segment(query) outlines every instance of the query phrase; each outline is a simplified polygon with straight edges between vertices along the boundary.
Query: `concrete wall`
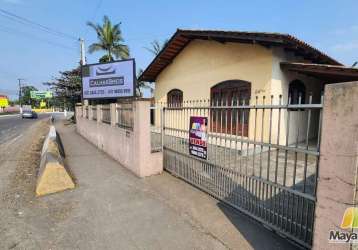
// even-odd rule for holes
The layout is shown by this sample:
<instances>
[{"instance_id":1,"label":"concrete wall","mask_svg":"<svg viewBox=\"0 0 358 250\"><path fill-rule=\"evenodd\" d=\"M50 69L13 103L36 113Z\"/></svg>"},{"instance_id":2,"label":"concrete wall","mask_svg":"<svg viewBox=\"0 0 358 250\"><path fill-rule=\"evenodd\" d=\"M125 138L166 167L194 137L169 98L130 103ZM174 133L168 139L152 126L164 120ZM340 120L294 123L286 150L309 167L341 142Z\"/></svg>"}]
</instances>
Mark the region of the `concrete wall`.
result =
<instances>
[{"instance_id":1,"label":"concrete wall","mask_svg":"<svg viewBox=\"0 0 358 250\"><path fill-rule=\"evenodd\" d=\"M327 85L325 89L321 149L318 178L317 201L315 216L316 218L315 224L313 249L350 249L350 244L344 243L336 244L328 243L329 234L330 230L339 230L345 232L340 226L345 209L349 207L357 207L357 180L358 158L358 82L352 82L350 83L344 83Z\"/></svg>"},{"instance_id":2,"label":"concrete wall","mask_svg":"<svg viewBox=\"0 0 358 250\"><path fill-rule=\"evenodd\" d=\"M80 134L99 148L108 154L124 166L140 177L144 177L161 173L163 169L162 158L162 152L151 153L150 136L150 114L149 110L150 102L146 100L137 100L133 102L133 129L126 129L118 127L116 123L117 119L116 104L111 104L110 108L111 116L111 124L106 124L101 121L101 112L100 105L98 105L97 112L97 121L92 120L93 115L90 108L89 120L81 116L82 112L82 107L76 107L77 130Z\"/></svg>"}]
</instances>

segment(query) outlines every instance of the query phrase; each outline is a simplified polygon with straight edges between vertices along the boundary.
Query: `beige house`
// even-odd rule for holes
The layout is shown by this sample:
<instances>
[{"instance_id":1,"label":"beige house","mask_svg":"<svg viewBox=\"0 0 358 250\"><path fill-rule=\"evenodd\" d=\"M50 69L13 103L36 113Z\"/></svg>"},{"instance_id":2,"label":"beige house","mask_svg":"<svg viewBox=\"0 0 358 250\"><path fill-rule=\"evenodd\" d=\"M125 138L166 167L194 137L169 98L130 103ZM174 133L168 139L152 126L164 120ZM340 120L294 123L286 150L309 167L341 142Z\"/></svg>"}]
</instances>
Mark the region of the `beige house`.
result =
<instances>
[{"instance_id":1,"label":"beige house","mask_svg":"<svg viewBox=\"0 0 358 250\"><path fill-rule=\"evenodd\" d=\"M263 103L263 96L267 96L264 103L269 104L273 95L273 103L278 104L280 94L284 105L290 96L292 104L300 103L309 103L312 94L312 103L321 103L321 96L325 84L348 81L358 80L358 69L345 67L332 58L302 41L288 34L253 32L244 32L197 30L177 30L163 50L154 59L140 77L140 80L156 82L154 96L156 102L165 102L169 105L183 105L183 102L190 100L208 100L212 103L225 103L229 105L236 102L242 103L244 101L254 104L257 97L259 103ZM291 130L289 141L293 142L299 133L303 136L303 131L307 129L306 121L307 113L301 114L292 110L290 124L295 128ZM249 118L245 122L245 137L253 138L255 134L253 127L253 117L251 113ZM265 124L264 131L256 130L256 137L263 133L264 139L268 137L269 130ZM313 125L310 129L310 137L314 138L317 134L317 126ZM285 124L279 124L283 130L280 134L280 141L285 141ZM278 126L278 113L274 113L273 118L273 128ZM312 114L312 124L318 123L319 113ZM264 123L268 122L266 115ZM273 137L278 135L273 131ZM281 119L282 123L286 119ZM301 132L297 128L301 128Z\"/></svg>"}]
</instances>

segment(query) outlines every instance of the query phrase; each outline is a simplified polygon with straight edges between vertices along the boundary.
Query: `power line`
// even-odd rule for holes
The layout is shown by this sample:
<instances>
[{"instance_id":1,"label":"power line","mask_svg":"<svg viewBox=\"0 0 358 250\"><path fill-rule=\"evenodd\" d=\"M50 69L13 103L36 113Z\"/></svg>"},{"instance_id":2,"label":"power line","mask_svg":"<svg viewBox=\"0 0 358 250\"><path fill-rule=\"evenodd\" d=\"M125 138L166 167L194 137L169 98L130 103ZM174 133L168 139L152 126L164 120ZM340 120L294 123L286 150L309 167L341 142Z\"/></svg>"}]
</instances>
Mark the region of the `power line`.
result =
<instances>
[{"instance_id":1,"label":"power line","mask_svg":"<svg viewBox=\"0 0 358 250\"><path fill-rule=\"evenodd\" d=\"M79 39L74 36L61 32L46 26L35 22L23 17L19 16L15 14L0 8L0 15L1 15L9 19L25 25L30 25L50 34L55 35L69 39L78 41L77 40Z\"/></svg>"},{"instance_id":2,"label":"power line","mask_svg":"<svg viewBox=\"0 0 358 250\"><path fill-rule=\"evenodd\" d=\"M93 12L92 18L88 19L91 21L94 20L97 14L97 12L101 6L103 1L104 0L99 0ZM87 36L89 29L89 27L87 27L87 30L85 32L85 37Z\"/></svg>"},{"instance_id":3,"label":"power line","mask_svg":"<svg viewBox=\"0 0 358 250\"><path fill-rule=\"evenodd\" d=\"M97 12L101 6L103 1L104 0L99 0L97 5L96 5L95 9L93 13L93 15L91 19L92 20L94 20L96 18Z\"/></svg>"},{"instance_id":4,"label":"power line","mask_svg":"<svg viewBox=\"0 0 358 250\"><path fill-rule=\"evenodd\" d=\"M0 26L0 31L14 35L26 36L26 37L34 39L48 44L54 46L64 49L69 50L74 52L76 52L74 51L78 49L74 47L71 47L58 43L50 41L43 39L40 38L27 33L15 30L9 29L9 28L4 26Z\"/></svg>"}]
</instances>

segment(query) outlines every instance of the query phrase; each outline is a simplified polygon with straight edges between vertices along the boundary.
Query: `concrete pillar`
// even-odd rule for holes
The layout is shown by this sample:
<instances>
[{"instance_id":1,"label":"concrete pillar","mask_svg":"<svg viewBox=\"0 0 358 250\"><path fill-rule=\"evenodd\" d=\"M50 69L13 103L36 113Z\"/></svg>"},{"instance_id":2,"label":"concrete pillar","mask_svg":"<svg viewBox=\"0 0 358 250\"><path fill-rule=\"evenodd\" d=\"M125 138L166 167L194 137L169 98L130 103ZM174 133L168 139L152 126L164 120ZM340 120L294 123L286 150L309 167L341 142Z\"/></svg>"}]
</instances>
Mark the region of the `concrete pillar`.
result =
<instances>
[{"instance_id":1,"label":"concrete pillar","mask_svg":"<svg viewBox=\"0 0 358 250\"><path fill-rule=\"evenodd\" d=\"M102 121L102 108L101 110L102 106L103 105L98 105L96 107L98 108L96 109L97 115L97 123L101 123Z\"/></svg>"},{"instance_id":2,"label":"concrete pillar","mask_svg":"<svg viewBox=\"0 0 358 250\"><path fill-rule=\"evenodd\" d=\"M111 122L111 126L114 126L112 127L116 126L117 120L117 110L116 112L117 104L115 103L111 103L110 106L110 112Z\"/></svg>"},{"instance_id":3,"label":"concrete pillar","mask_svg":"<svg viewBox=\"0 0 358 250\"><path fill-rule=\"evenodd\" d=\"M313 249L350 249L350 244L346 243L335 244L329 242L330 231L352 232L352 230L347 231L340 228L343 216L346 209L357 205L357 181L358 155L358 82L351 82L349 83L343 83L326 85L324 100L320 156L317 193L317 202L315 214L315 220L313 244Z\"/></svg>"},{"instance_id":4,"label":"concrete pillar","mask_svg":"<svg viewBox=\"0 0 358 250\"><path fill-rule=\"evenodd\" d=\"M133 114L133 119L134 150L136 150L135 155L136 166L139 172L138 175L141 177L152 176L150 175L160 174L163 170L162 153L151 153L151 145L150 122L150 100L143 99L134 101Z\"/></svg>"},{"instance_id":5,"label":"concrete pillar","mask_svg":"<svg viewBox=\"0 0 358 250\"><path fill-rule=\"evenodd\" d=\"M93 119L93 116L92 105L88 105L88 113L89 111L88 115L88 119L91 120Z\"/></svg>"}]
</instances>

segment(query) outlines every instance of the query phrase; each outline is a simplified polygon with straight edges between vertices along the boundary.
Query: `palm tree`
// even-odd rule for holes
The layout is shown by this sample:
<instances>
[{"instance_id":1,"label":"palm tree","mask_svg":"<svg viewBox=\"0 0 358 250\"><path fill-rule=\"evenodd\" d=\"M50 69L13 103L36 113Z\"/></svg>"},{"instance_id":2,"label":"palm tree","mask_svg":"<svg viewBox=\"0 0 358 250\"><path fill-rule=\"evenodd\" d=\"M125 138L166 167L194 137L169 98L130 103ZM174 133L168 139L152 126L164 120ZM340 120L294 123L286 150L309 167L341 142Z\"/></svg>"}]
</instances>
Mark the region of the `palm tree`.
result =
<instances>
[{"instance_id":1,"label":"palm tree","mask_svg":"<svg viewBox=\"0 0 358 250\"><path fill-rule=\"evenodd\" d=\"M107 16L104 16L103 20L103 24L95 24L91 22L87 22L87 25L93 28L97 34L98 42L93 43L89 47L89 54L98 51L105 51L108 53L100 59L103 62L113 61L115 56L116 59L125 59L129 57L129 49L127 45L123 44L124 41L120 27L120 23L113 25Z\"/></svg>"},{"instance_id":2,"label":"palm tree","mask_svg":"<svg viewBox=\"0 0 358 250\"><path fill-rule=\"evenodd\" d=\"M145 49L152 53L155 56L157 56L161 51L167 44L169 40L167 38L163 43L162 45L158 40L153 40L155 41L151 42L151 48L145 47Z\"/></svg>"}]
</instances>

